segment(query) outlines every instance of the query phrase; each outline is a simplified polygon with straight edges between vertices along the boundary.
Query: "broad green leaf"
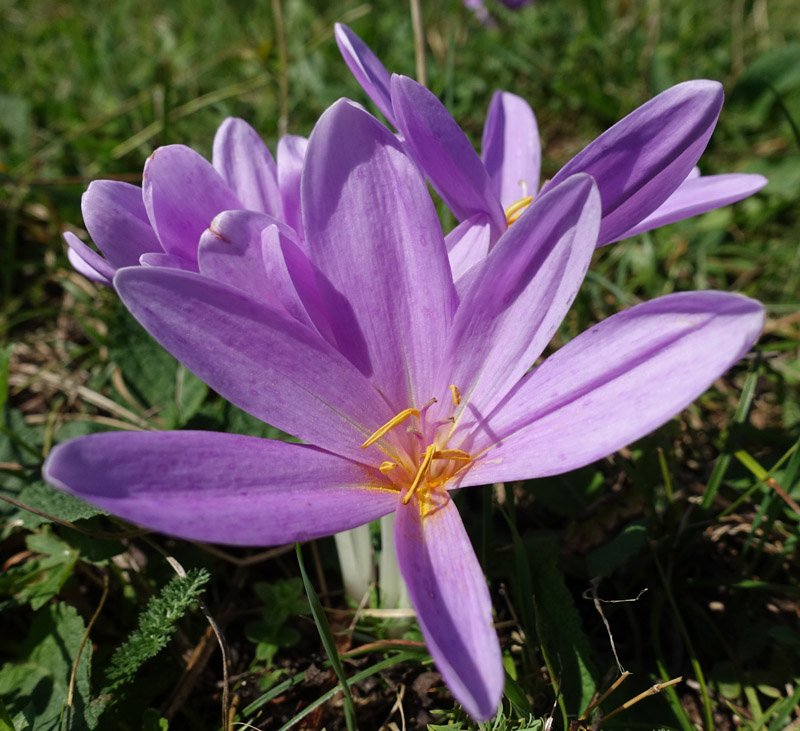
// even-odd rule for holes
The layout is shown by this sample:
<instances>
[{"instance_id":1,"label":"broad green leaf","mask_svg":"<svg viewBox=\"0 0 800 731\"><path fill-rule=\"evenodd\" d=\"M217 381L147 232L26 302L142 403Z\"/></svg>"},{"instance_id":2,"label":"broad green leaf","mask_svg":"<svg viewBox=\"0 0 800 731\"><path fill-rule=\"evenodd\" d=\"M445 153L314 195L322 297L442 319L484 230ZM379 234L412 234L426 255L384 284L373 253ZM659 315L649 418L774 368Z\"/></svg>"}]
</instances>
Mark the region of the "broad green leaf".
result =
<instances>
[{"instance_id":1,"label":"broad green leaf","mask_svg":"<svg viewBox=\"0 0 800 731\"><path fill-rule=\"evenodd\" d=\"M587 557L587 568L592 577L608 576L624 564L632 557L638 554L647 541L647 529L643 523L637 522L628 525L609 542L591 552Z\"/></svg>"},{"instance_id":2,"label":"broad green leaf","mask_svg":"<svg viewBox=\"0 0 800 731\"><path fill-rule=\"evenodd\" d=\"M27 717L32 711L33 722L32 731L56 731L61 728L62 713L66 713L65 707L71 670L85 631L84 621L72 606L61 603L49 605L35 614L28 637L21 643L16 654L19 660L6 664L0 671L0 694L12 715L21 712ZM72 708L70 713L73 723L70 728L95 728L96 721L89 707L90 691L89 682L92 646L90 641L84 645L77 668Z\"/></svg>"},{"instance_id":3,"label":"broad green leaf","mask_svg":"<svg viewBox=\"0 0 800 731\"><path fill-rule=\"evenodd\" d=\"M73 496L51 487L45 483L37 481L23 489L18 498L21 503L66 521L73 522L105 514L102 510L94 507ZM29 513L23 522L26 528L32 528L48 521L44 517Z\"/></svg>"},{"instance_id":4,"label":"broad green leaf","mask_svg":"<svg viewBox=\"0 0 800 731\"><path fill-rule=\"evenodd\" d=\"M580 713L588 704L596 689L597 670L591 657L590 643L582 628L581 620L559 565L559 553L556 538L543 532L526 536L525 540L528 551L539 640L549 659L550 665L560 681L560 686L569 714L573 716Z\"/></svg>"}]
</instances>

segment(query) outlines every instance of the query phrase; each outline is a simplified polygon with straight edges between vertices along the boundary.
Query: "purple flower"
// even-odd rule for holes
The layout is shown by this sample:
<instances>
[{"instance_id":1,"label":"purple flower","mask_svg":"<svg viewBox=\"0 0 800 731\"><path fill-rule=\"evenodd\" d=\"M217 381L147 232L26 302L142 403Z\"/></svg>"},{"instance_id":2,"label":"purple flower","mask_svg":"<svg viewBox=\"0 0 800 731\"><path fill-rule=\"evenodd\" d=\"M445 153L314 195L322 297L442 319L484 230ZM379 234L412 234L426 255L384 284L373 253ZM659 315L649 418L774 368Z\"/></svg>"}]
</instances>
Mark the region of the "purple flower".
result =
<instances>
[{"instance_id":1,"label":"purple flower","mask_svg":"<svg viewBox=\"0 0 800 731\"><path fill-rule=\"evenodd\" d=\"M690 81L672 87L632 112L583 149L540 189L540 143L535 114L522 98L506 92L494 93L484 127L481 158L476 153L463 131L433 93L407 77L391 76L367 46L348 27L336 25L336 39L345 60L358 82L402 135L406 149L464 227L453 232L449 249L459 243L470 264L481 257L537 194L579 172L589 173L595 179L602 200L602 221L598 245L603 245L743 199L766 185L762 175L732 174L698 177L693 174L694 166L705 148L721 109L724 94L720 83L702 80ZM458 258L453 267L459 275L463 262ZM468 242L461 240L469 232Z\"/></svg>"},{"instance_id":2,"label":"purple flower","mask_svg":"<svg viewBox=\"0 0 800 731\"><path fill-rule=\"evenodd\" d=\"M492 20L491 15L485 5L484 0L464 0L464 5L475 13L475 15L482 23L492 25ZM503 5L512 10L518 10L533 3L533 0L499 0Z\"/></svg>"},{"instance_id":3,"label":"purple flower","mask_svg":"<svg viewBox=\"0 0 800 731\"><path fill-rule=\"evenodd\" d=\"M70 263L88 279L110 286L116 269L136 265L169 267L195 271L203 271L204 243L201 237L219 212L234 209L246 209L268 216L286 235L297 240L302 238L302 225L299 207L300 175L307 142L303 137L284 136L278 144L277 164L256 131L242 119L228 118L219 127L213 143L213 164L185 145L171 145L157 149L145 164L142 188L112 179L91 182L82 199L82 210L86 229L101 253L96 252L71 233L65 233Z\"/></svg>"},{"instance_id":4,"label":"purple flower","mask_svg":"<svg viewBox=\"0 0 800 731\"><path fill-rule=\"evenodd\" d=\"M113 279L122 301L155 339L226 399L305 442L298 444L213 432L98 433L57 446L43 469L47 481L130 521L185 538L239 545L267 545L306 540L346 530L396 510L395 541L399 564L432 657L453 694L476 720L491 717L499 703L505 680L486 582L449 491L488 483L558 474L593 462L654 429L690 403L751 346L763 325L763 307L741 296L716 292L673 294L618 313L580 335L528 374L569 308L589 265L601 221L600 197L590 175L576 174L538 196L484 258L455 286L440 225L422 175L390 132L359 107L342 99L323 114L310 139L300 188L306 248L297 248L290 276L277 287L286 293L271 300L193 272L157 267L123 267ZM237 252L264 244L255 213L233 212L241 226Z\"/></svg>"}]
</instances>

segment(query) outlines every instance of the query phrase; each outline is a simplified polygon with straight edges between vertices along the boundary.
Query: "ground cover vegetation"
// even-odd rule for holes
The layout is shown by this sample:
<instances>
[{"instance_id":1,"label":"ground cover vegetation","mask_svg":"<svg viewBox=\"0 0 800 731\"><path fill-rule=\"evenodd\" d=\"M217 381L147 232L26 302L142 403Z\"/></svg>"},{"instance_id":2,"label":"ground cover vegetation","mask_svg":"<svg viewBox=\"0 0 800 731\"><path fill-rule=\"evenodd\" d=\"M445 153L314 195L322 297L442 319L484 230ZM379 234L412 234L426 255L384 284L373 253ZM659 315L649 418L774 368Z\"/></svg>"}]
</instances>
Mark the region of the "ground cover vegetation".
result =
<instances>
[{"instance_id":1,"label":"ground cover vegetation","mask_svg":"<svg viewBox=\"0 0 800 731\"><path fill-rule=\"evenodd\" d=\"M220 399L151 340L107 289L88 283L67 264L60 231L82 234L79 199L89 181L102 176L139 183L144 159L158 146L180 141L210 156L213 132L226 115L245 117L271 145L284 132L307 135L326 106L345 95L373 108L345 67L333 40L333 23L346 22L397 72L416 75L411 14L404 4L280 2L38 2L0 4L7 41L0 48L0 272L2 348L0 355L0 729L348 728L470 728L475 725L453 701L432 665L413 619L378 607L374 590L358 608L346 601L332 539L268 550L234 550L180 541L124 524L44 485L39 468L53 445L74 436L112 429L209 429L276 438L280 434ZM553 351L591 324L638 302L672 292L711 288L740 292L765 302L768 322L756 349L692 406L652 435L595 465L558 477L463 492L455 498L490 585L507 676L502 710L484 729L605 728L787 729L800 725L800 573L796 565L800 518L800 25L792 0L732 0L714 7L674 0L539 3L518 11L487 2L493 23L483 24L458 2L435 1L423 7L427 83L477 144L492 91L508 89L531 102L544 143L543 180L606 127L661 90L687 78L717 78L726 89L726 105L701 165L702 173L751 172L767 175L770 185L747 201L598 250L584 285L551 347ZM614 714L659 682L667 687Z\"/></svg>"}]
</instances>

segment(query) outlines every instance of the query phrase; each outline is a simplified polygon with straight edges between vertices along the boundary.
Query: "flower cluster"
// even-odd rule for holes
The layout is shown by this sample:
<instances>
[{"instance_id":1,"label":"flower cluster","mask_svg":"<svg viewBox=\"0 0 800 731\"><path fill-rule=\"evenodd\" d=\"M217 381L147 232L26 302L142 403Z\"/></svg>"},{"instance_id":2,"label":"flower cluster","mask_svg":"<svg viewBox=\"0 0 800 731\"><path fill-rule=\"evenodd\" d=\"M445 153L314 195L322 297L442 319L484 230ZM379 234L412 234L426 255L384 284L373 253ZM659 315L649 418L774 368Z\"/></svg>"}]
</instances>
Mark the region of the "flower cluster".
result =
<instances>
[{"instance_id":1,"label":"flower cluster","mask_svg":"<svg viewBox=\"0 0 800 731\"><path fill-rule=\"evenodd\" d=\"M532 369L571 306L597 246L751 193L762 181L731 175L712 183L691 173L718 115L722 92L712 82L691 82L666 92L615 126L540 187L535 117L524 102L506 93L494 97L479 158L437 99L410 79L390 76L351 31L339 26L336 36L352 69L402 136L401 140L358 105L341 99L324 112L308 140L283 138L276 163L255 133L239 119L225 122L215 140L213 166L184 146L159 149L146 164L143 189L107 181L91 185L84 198L86 226L105 259L70 237L75 266L114 287L128 310L166 350L232 403L303 441L299 444L222 433L191 431L94 434L61 444L51 452L44 470L48 482L135 523L187 539L256 546L302 541L339 532L394 512L397 558L431 655L452 693L476 720L491 717L501 700L504 675L487 584L451 495L454 489L557 474L589 464L643 436L685 408L753 345L763 325L762 305L739 295L708 291L668 295L622 311L586 331ZM423 172L462 222L444 235Z\"/></svg>"}]
</instances>

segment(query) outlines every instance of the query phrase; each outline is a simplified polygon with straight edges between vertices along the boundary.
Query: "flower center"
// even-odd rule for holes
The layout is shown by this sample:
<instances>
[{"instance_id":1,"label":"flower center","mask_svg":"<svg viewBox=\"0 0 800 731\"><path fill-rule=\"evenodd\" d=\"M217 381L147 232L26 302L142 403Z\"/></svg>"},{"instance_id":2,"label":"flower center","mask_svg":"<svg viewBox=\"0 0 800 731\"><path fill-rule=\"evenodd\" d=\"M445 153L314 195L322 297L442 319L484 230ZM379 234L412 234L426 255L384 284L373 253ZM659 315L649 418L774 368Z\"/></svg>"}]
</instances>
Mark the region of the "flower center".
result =
<instances>
[{"instance_id":1,"label":"flower center","mask_svg":"<svg viewBox=\"0 0 800 731\"><path fill-rule=\"evenodd\" d=\"M522 214L533 201L534 197L530 195L526 195L518 200L505 209L505 213L507 224L510 226L519 219Z\"/></svg>"},{"instance_id":2,"label":"flower center","mask_svg":"<svg viewBox=\"0 0 800 731\"><path fill-rule=\"evenodd\" d=\"M377 469L401 491L403 505L408 504L416 494L423 516L442 504L441 498L447 498L446 483L470 464L473 459L469 453L460 449L447 447L447 439L455 417L434 421L428 418L428 409L438 402L433 399L420 408L409 407L399 412L365 440L361 447L366 448L376 443L390 459L383 462ZM460 390L454 385L450 385L450 395L454 410L461 402ZM408 421L405 431L397 428Z\"/></svg>"}]
</instances>

